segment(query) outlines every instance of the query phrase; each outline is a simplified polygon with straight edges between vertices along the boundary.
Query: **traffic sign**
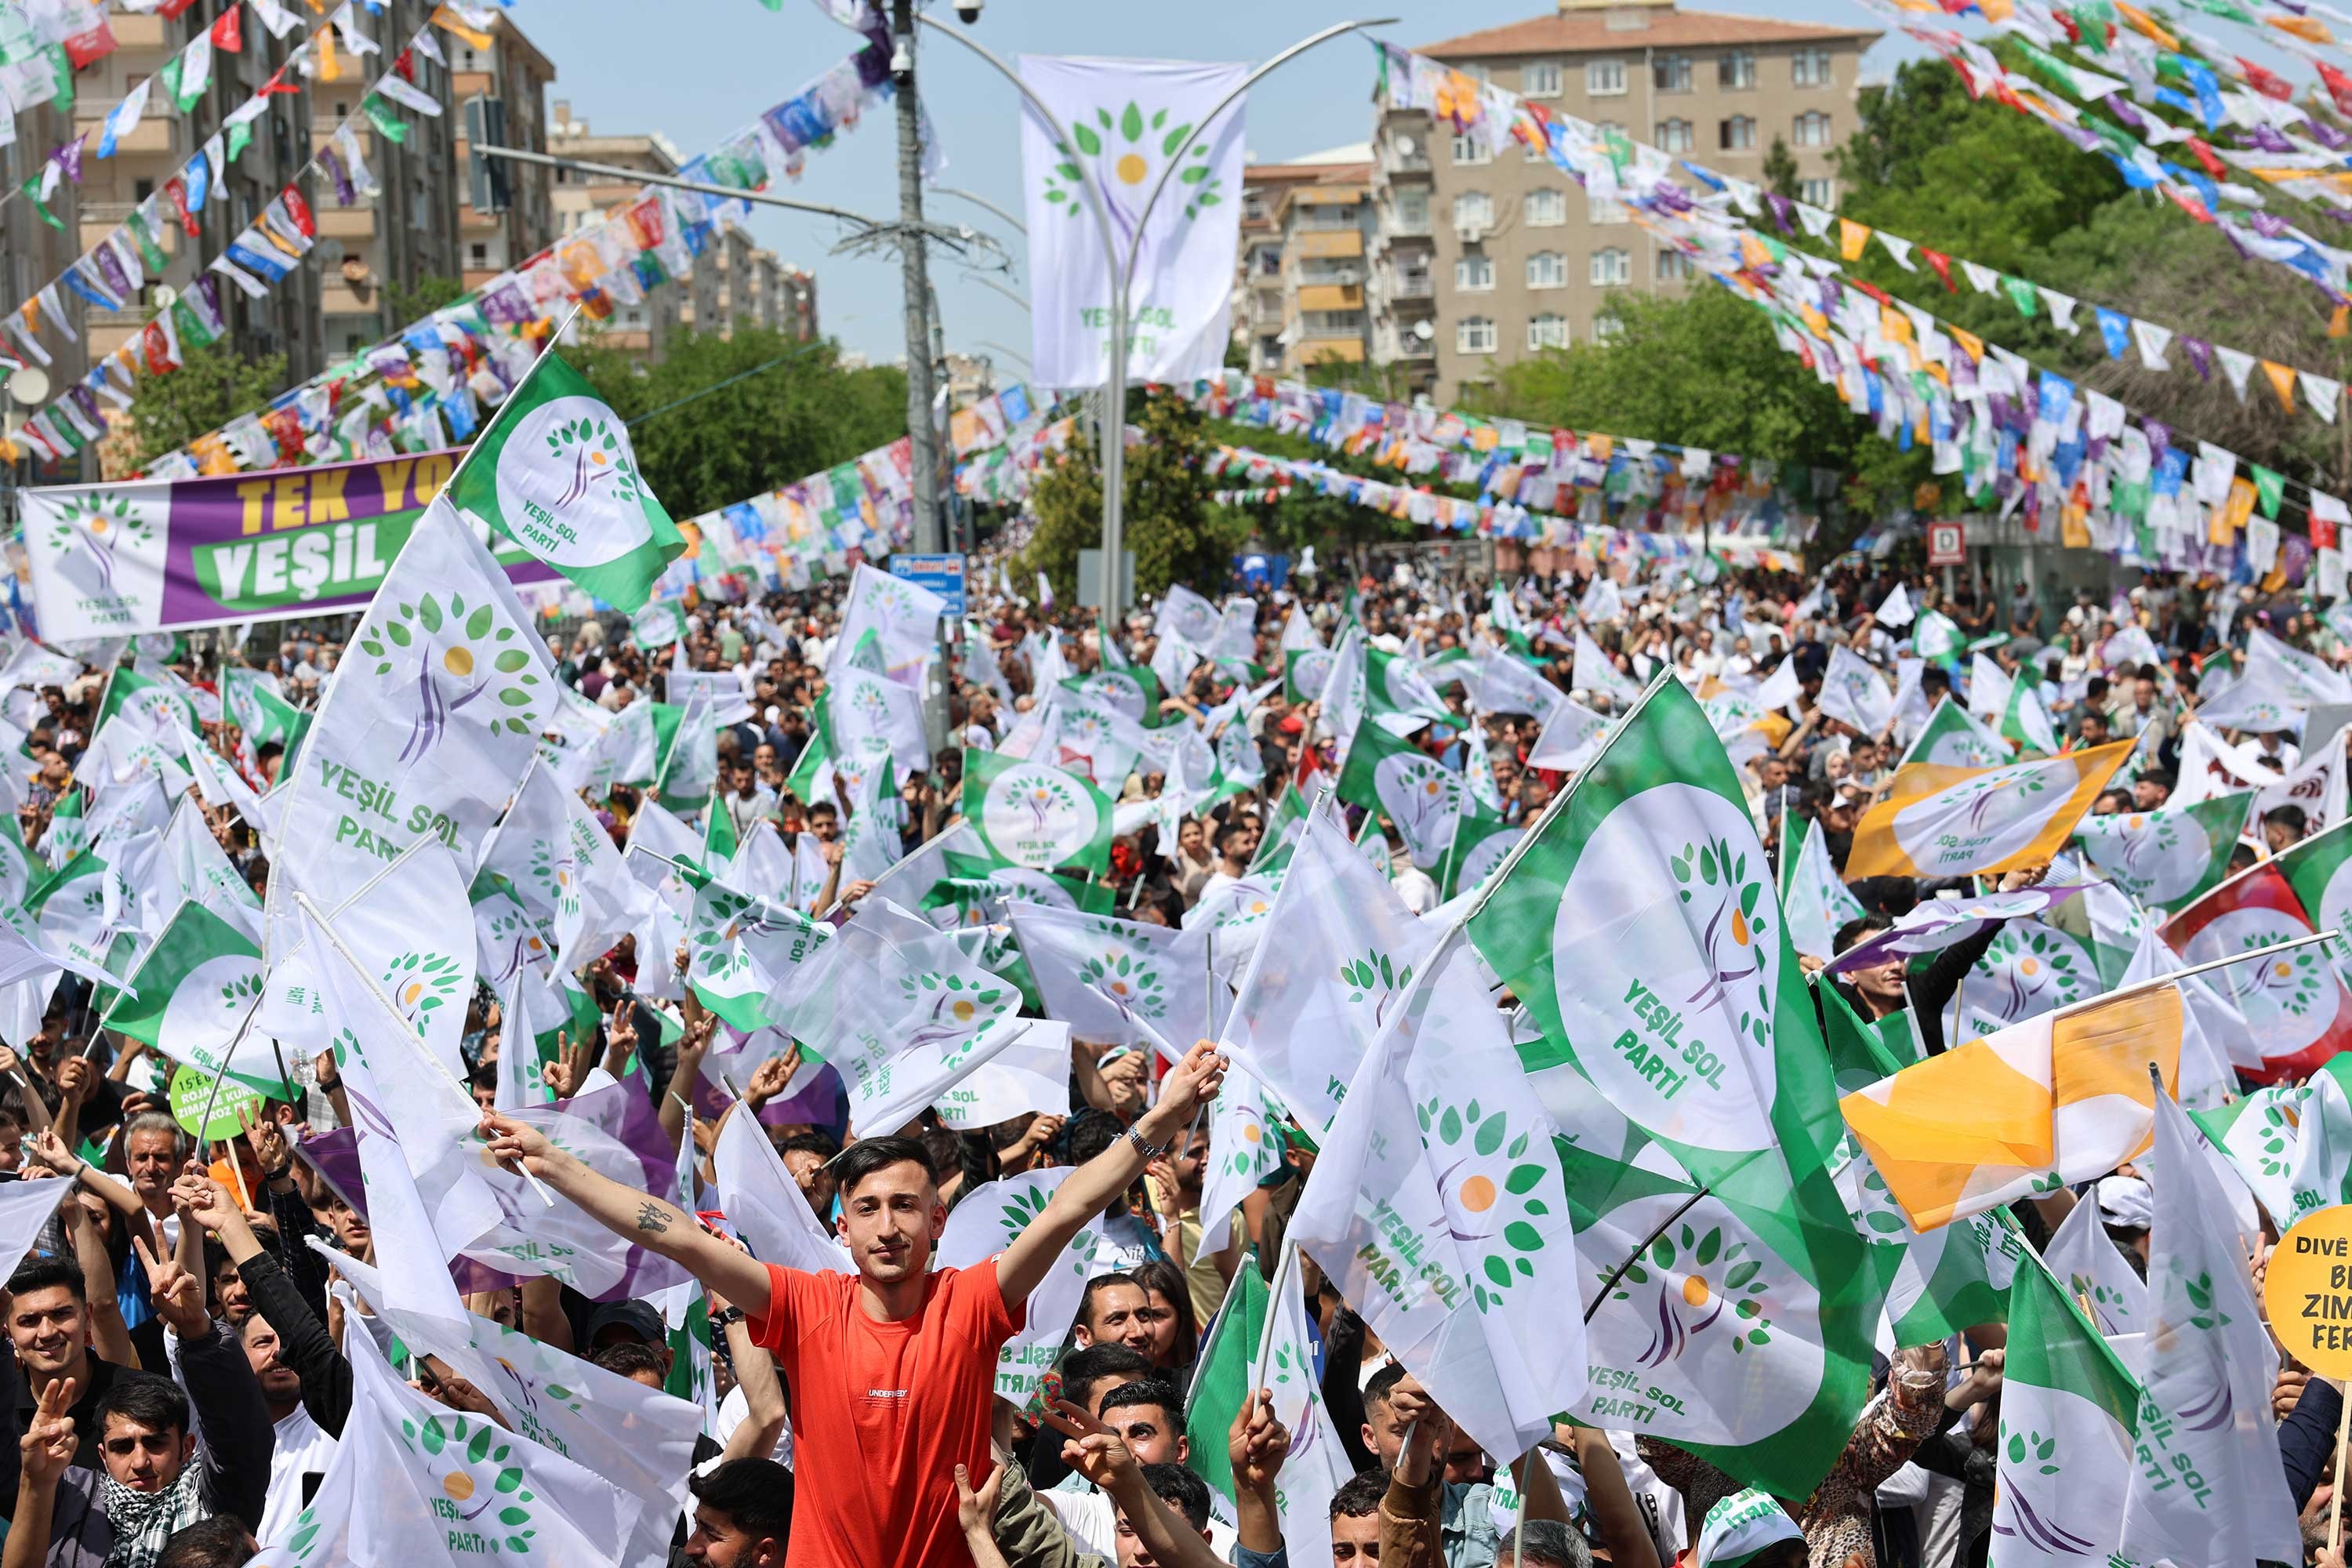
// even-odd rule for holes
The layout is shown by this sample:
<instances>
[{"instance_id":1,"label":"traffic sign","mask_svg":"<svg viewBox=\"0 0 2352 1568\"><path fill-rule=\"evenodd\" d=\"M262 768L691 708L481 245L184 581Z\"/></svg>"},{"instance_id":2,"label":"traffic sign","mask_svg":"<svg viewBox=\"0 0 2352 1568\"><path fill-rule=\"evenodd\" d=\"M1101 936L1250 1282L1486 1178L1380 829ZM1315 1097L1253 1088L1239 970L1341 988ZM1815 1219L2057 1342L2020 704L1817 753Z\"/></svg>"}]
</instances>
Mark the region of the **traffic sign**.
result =
<instances>
[{"instance_id":1,"label":"traffic sign","mask_svg":"<svg viewBox=\"0 0 2352 1568\"><path fill-rule=\"evenodd\" d=\"M1963 565L1966 560L1964 526L1959 521L1941 521L1927 523L1927 564L1937 567Z\"/></svg>"},{"instance_id":2,"label":"traffic sign","mask_svg":"<svg viewBox=\"0 0 2352 1568\"><path fill-rule=\"evenodd\" d=\"M966 608L966 557L961 553L924 554L892 553L888 563L890 574L915 583L947 600L946 614L953 617L962 617Z\"/></svg>"}]
</instances>

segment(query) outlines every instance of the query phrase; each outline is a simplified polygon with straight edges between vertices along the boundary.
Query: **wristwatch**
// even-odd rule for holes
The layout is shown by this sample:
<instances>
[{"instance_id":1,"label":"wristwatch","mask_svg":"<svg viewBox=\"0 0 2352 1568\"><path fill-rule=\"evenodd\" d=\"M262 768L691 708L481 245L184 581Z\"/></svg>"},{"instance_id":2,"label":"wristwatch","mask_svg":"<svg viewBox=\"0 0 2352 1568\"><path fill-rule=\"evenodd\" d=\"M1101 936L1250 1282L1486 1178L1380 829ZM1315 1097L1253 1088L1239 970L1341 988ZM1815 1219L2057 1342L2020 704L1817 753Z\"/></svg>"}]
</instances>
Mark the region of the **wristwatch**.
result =
<instances>
[{"instance_id":1,"label":"wristwatch","mask_svg":"<svg viewBox=\"0 0 2352 1568\"><path fill-rule=\"evenodd\" d=\"M746 1321L748 1314L741 1307L730 1305L722 1311L715 1315L715 1320L721 1327L730 1326Z\"/></svg>"},{"instance_id":2,"label":"wristwatch","mask_svg":"<svg viewBox=\"0 0 2352 1568\"><path fill-rule=\"evenodd\" d=\"M1156 1145L1146 1142L1134 1126L1129 1126L1125 1131L1124 1136L1138 1151L1147 1163L1168 1153L1172 1147L1172 1142L1160 1143Z\"/></svg>"}]
</instances>

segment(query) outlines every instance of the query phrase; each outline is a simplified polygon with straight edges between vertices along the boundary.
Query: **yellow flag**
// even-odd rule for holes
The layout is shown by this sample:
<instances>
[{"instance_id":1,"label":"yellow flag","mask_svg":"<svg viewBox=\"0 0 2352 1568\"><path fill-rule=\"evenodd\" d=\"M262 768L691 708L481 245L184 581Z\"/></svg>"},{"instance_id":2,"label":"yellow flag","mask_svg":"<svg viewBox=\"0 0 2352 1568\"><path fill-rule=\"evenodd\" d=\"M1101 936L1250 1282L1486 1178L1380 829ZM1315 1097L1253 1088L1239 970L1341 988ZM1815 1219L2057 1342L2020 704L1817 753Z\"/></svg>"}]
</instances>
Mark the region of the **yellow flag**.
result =
<instances>
[{"instance_id":1,"label":"yellow flag","mask_svg":"<svg viewBox=\"0 0 2352 1568\"><path fill-rule=\"evenodd\" d=\"M2291 367L2265 360L2262 362L2262 367L2272 384L2284 412L2292 416L2295 411L2296 372Z\"/></svg>"},{"instance_id":2,"label":"yellow flag","mask_svg":"<svg viewBox=\"0 0 2352 1568\"><path fill-rule=\"evenodd\" d=\"M1872 232L1866 226L1841 217L1839 221L1841 255L1843 261L1852 262L1860 260Z\"/></svg>"},{"instance_id":3,"label":"yellow flag","mask_svg":"<svg viewBox=\"0 0 2352 1568\"><path fill-rule=\"evenodd\" d=\"M2047 864L2137 744L2126 741L2050 758L1979 769L1915 763L1897 771L1886 798L1869 811L1857 826L1845 870L1847 880L1873 876L1950 877Z\"/></svg>"},{"instance_id":4,"label":"yellow flag","mask_svg":"<svg viewBox=\"0 0 2352 1568\"><path fill-rule=\"evenodd\" d=\"M1929 1058L1843 1098L1840 1110L1890 1193L1916 1229L1925 1231L2022 1197L2102 1175L2150 1147L2156 1089L2147 1069L2155 1064L2170 1093L2177 1090L2182 1005L2176 985L2167 984L2099 998L2019 1024Z\"/></svg>"}]
</instances>

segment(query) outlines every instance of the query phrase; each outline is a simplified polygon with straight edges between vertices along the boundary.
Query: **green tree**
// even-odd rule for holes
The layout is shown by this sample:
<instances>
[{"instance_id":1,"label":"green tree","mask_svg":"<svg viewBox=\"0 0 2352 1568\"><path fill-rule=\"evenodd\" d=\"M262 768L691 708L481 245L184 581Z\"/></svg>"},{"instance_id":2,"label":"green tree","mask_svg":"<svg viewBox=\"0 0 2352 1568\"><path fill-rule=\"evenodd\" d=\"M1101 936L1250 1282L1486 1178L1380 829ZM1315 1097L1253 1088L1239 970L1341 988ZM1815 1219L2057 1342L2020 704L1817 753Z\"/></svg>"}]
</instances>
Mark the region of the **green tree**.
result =
<instances>
[{"instance_id":1,"label":"green tree","mask_svg":"<svg viewBox=\"0 0 2352 1568\"><path fill-rule=\"evenodd\" d=\"M234 351L227 340L202 348L184 347L180 368L160 376L142 368L134 374L130 437L122 454L125 471L175 448L247 412L260 408L284 387L287 380L287 358L282 354L248 358Z\"/></svg>"},{"instance_id":2,"label":"green tree","mask_svg":"<svg viewBox=\"0 0 2352 1568\"><path fill-rule=\"evenodd\" d=\"M564 355L629 424L631 440L649 484L674 516L694 516L801 479L888 443L906 432L905 374L893 368L845 369L834 342L804 343L774 330L739 326L730 337L687 331L669 340L664 360L653 365L590 339Z\"/></svg>"},{"instance_id":3,"label":"green tree","mask_svg":"<svg viewBox=\"0 0 2352 1568\"><path fill-rule=\"evenodd\" d=\"M1134 552L1136 592L1155 596L1179 582L1208 594L1221 588L1231 574L1232 555L1248 538L1247 521L1210 500L1214 484L1203 472L1206 436L1203 417L1179 395L1155 390L1147 392L1133 411L1143 438L1126 452L1123 545ZM1100 546L1104 490L1094 442L1082 422L1061 459L1038 474L1030 497L1037 525L1017 571L1021 576L1042 570L1053 584L1058 603L1076 602L1078 552Z\"/></svg>"},{"instance_id":4,"label":"green tree","mask_svg":"<svg viewBox=\"0 0 2352 1568\"><path fill-rule=\"evenodd\" d=\"M381 301L387 333L400 331L462 297L467 291L462 279L436 274L424 274L409 283L394 282L384 287Z\"/></svg>"},{"instance_id":5,"label":"green tree","mask_svg":"<svg viewBox=\"0 0 2352 1568\"><path fill-rule=\"evenodd\" d=\"M1765 188L1788 199L1796 199L1800 194L1800 172L1792 153L1782 137L1775 134L1761 167L1762 183Z\"/></svg>"}]
</instances>

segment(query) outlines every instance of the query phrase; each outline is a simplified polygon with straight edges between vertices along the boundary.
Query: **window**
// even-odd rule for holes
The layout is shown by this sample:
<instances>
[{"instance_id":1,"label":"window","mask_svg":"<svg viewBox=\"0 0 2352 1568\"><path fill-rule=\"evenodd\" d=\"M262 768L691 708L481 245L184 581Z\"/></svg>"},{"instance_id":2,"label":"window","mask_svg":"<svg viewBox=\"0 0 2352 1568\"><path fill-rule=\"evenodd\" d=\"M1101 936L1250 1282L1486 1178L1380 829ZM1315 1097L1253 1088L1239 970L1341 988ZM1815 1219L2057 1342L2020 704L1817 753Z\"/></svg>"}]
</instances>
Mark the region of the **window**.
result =
<instances>
[{"instance_id":1,"label":"window","mask_svg":"<svg viewBox=\"0 0 2352 1568\"><path fill-rule=\"evenodd\" d=\"M1811 178L1800 181L1800 199L1811 205L1825 209L1834 210L1837 205L1834 194L1834 180L1828 178Z\"/></svg>"},{"instance_id":2,"label":"window","mask_svg":"<svg viewBox=\"0 0 2352 1568\"><path fill-rule=\"evenodd\" d=\"M1526 284L1530 289L1552 289L1567 286L1569 269L1562 253L1546 250L1530 255L1526 261Z\"/></svg>"},{"instance_id":3,"label":"window","mask_svg":"<svg viewBox=\"0 0 2352 1568\"><path fill-rule=\"evenodd\" d=\"M1750 116L1735 116L1719 122L1719 148L1725 151L1753 151L1756 143L1756 121Z\"/></svg>"},{"instance_id":4,"label":"window","mask_svg":"<svg viewBox=\"0 0 2352 1568\"><path fill-rule=\"evenodd\" d=\"M1612 314L1595 317L1592 323L1591 335L1595 342L1606 342L1614 341L1622 335L1623 322Z\"/></svg>"},{"instance_id":5,"label":"window","mask_svg":"<svg viewBox=\"0 0 2352 1568\"><path fill-rule=\"evenodd\" d=\"M1623 60L1616 58L1588 60L1586 67L1586 89L1589 96L1614 96L1627 92L1627 75Z\"/></svg>"},{"instance_id":6,"label":"window","mask_svg":"<svg viewBox=\"0 0 2352 1568\"><path fill-rule=\"evenodd\" d=\"M1541 189L1528 193L1524 201L1524 222L1530 227L1560 226L1565 222L1566 202L1564 193L1556 189Z\"/></svg>"},{"instance_id":7,"label":"window","mask_svg":"<svg viewBox=\"0 0 2352 1568\"><path fill-rule=\"evenodd\" d=\"M483 242L475 242L469 246L470 263L478 268L487 267L488 260L488 246Z\"/></svg>"},{"instance_id":8,"label":"window","mask_svg":"<svg viewBox=\"0 0 2352 1568\"><path fill-rule=\"evenodd\" d=\"M1564 318L1555 313L1546 313L1530 319L1528 324L1527 347L1532 352L1551 348L1565 348L1569 342L1568 325Z\"/></svg>"},{"instance_id":9,"label":"window","mask_svg":"<svg viewBox=\"0 0 2352 1568\"><path fill-rule=\"evenodd\" d=\"M1680 251L1667 250L1658 253L1656 259L1656 276L1660 281L1687 281L1693 275L1693 268L1689 258Z\"/></svg>"},{"instance_id":10,"label":"window","mask_svg":"<svg viewBox=\"0 0 2352 1568\"><path fill-rule=\"evenodd\" d=\"M1594 196L1588 195L1588 223L1598 226L1622 224L1629 221L1629 213L1622 204L1612 198Z\"/></svg>"},{"instance_id":11,"label":"window","mask_svg":"<svg viewBox=\"0 0 2352 1568\"><path fill-rule=\"evenodd\" d=\"M1619 247L1609 247L1592 253L1590 267L1590 282L1596 287L1623 286L1631 282L1631 256L1629 251Z\"/></svg>"},{"instance_id":12,"label":"window","mask_svg":"<svg viewBox=\"0 0 2352 1568\"><path fill-rule=\"evenodd\" d=\"M1676 118L1659 122L1656 128L1656 142L1661 150L1669 153L1688 153L1694 149L1694 128L1691 121Z\"/></svg>"},{"instance_id":13,"label":"window","mask_svg":"<svg viewBox=\"0 0 2352 1568\"><path fill-rule=\"evenodd\" d=\"M1279 278L1282 268L1282 252L1278 247L1265 247L1256 250L1257 272L1261 278Z\"/></svg>"},{"instance_id":14,"label":"window","mask_svg":"<svg viewBox=\"0 0 2352 1568\"><path fill-rule=\"evenodd\" d=\"M133 204L142 204L154 194L154 183L152 179L141 178L133 181Z\"/></svg>"},{"instance_id":15,"label":"window","mask_svg":"<svg viewBox=\"0 0 2352 1568\"><path fill-rule=\"evenodd\" d=\"M1262 221L1266 217L1267 212L1262 194L1255 190L1244 192L1244 217L1250 221Z\"/></svg>"},{"instance_id":16,"label":"window","mask_svg":"<svg viewBox=\"0 0 2352 1568\"><path fill-rule=\"evenodd\" d=\"M1454 198L1453 209L1453 223L1457 229L1491 229L1494 224L1494 210L1491 197L1483 192L1460 193Z\"/></svg>"},{"instance_id":17,"label":"window","mask_svg":"<svg viewBox=\"0 0 2352 1568\"><path fill-rule=\"evenodd\" d=\"M1794 123L1794 143L1801 147L1827 147L1832 142L1831 115L1825 111L1816 110L1799 115Z\"/></svg>"},{"instance_id":18,"label":"window","mask_svg":"<svg viewBox=\"0 0 2352 1568\"><path fill-rule=\"evenodd\" d=\"M1364 317L1361 310L1303 311L1303 325L1307 335L1317 337L1360 337Z\"/></svg>"},{"instance_id":19,"label":"window","mask_svg":"<svg viewBox=\"0 0 2352 1568\"><path fill-rule=\"evenodd\" d=\"M1411 234L1426 233L1429 224L1429 205L1428 192L1418 189L1399 191L1395 195L1396 223L1400 233Z\"/></svg>"},{"instance_id":20,"label":"window","mask_svg":"<svg viewBox=\"0 0 2352 1568\"><path fill-rule=\"evenodd\" d=\"M1655 91L1672 93L1690 92L1693 89L1693 63L1690 57L1683 55L1655 56L1653 60L1653 84Z\"/></svg>"},{"instance_id":21,"label":"window","mask_svg":"<svg viewBox=\"0 0 2352 1568\"><path fill-rule=\"evenodd\" d=\"M1801 88L1826 87L1832 84L1831 51L1825 47L1811 47L1797 51L1792 58L1792 78L1794 86Z\"/></svg>"},{"instance_id":22,"label":"window","mask_svg":"<svg viewBox=\"0 0 2352 1568\"><path fill-rule=\"evenodd\" d=\"M1717 56L1717 86L1724 89L1750 89L1756 86L1756 55L1751 49L1727 50Z\"/></svg>"},{"instance_id":23,"label":"window","mask_svg":"<svg viewBox=\"0 0 2352 1568\"><path fill-rule=\"evenodd\" d=\"M1491 152L1483 135L1472 134L1456 134L1452 137L1452 158L1454 164L1466 165L1483 164L1491 161Z\"/></svg>"},{"instance_id":24,"label":"window","mask_svg":"<svg viewBox=\"0 0 2352 1568\"><path fill-rule=\"evenodd\" d=\"M1496 283L1493 258L1480 255L1459 258L1454 264L1454 287L1461 291L1490 291Z\"/></svg>"},{"instance_id":25,"label":"window","mask_svg":"<svg viewBox=\"0 0 2352 1568\"><path fill-rule=\"evenodd\" d=\"M1480 315L1463 319L1456 324L1456 352L1466 354L1491 354L1496 351L1497 338L1495 321Z\"/></svg>"},{"instance_id":26,"label":"window","mask_svg":"<svg viewBox=\"0 0 2352 1568\"><path fill-rule=\"evenodd\" d=\"M1533 98L1557 98L1561 94L1563 87L1563 70L1559 61L1532 61L1522 67L1521 80L1523 96Z\"/></svg>"}]
</instances>

